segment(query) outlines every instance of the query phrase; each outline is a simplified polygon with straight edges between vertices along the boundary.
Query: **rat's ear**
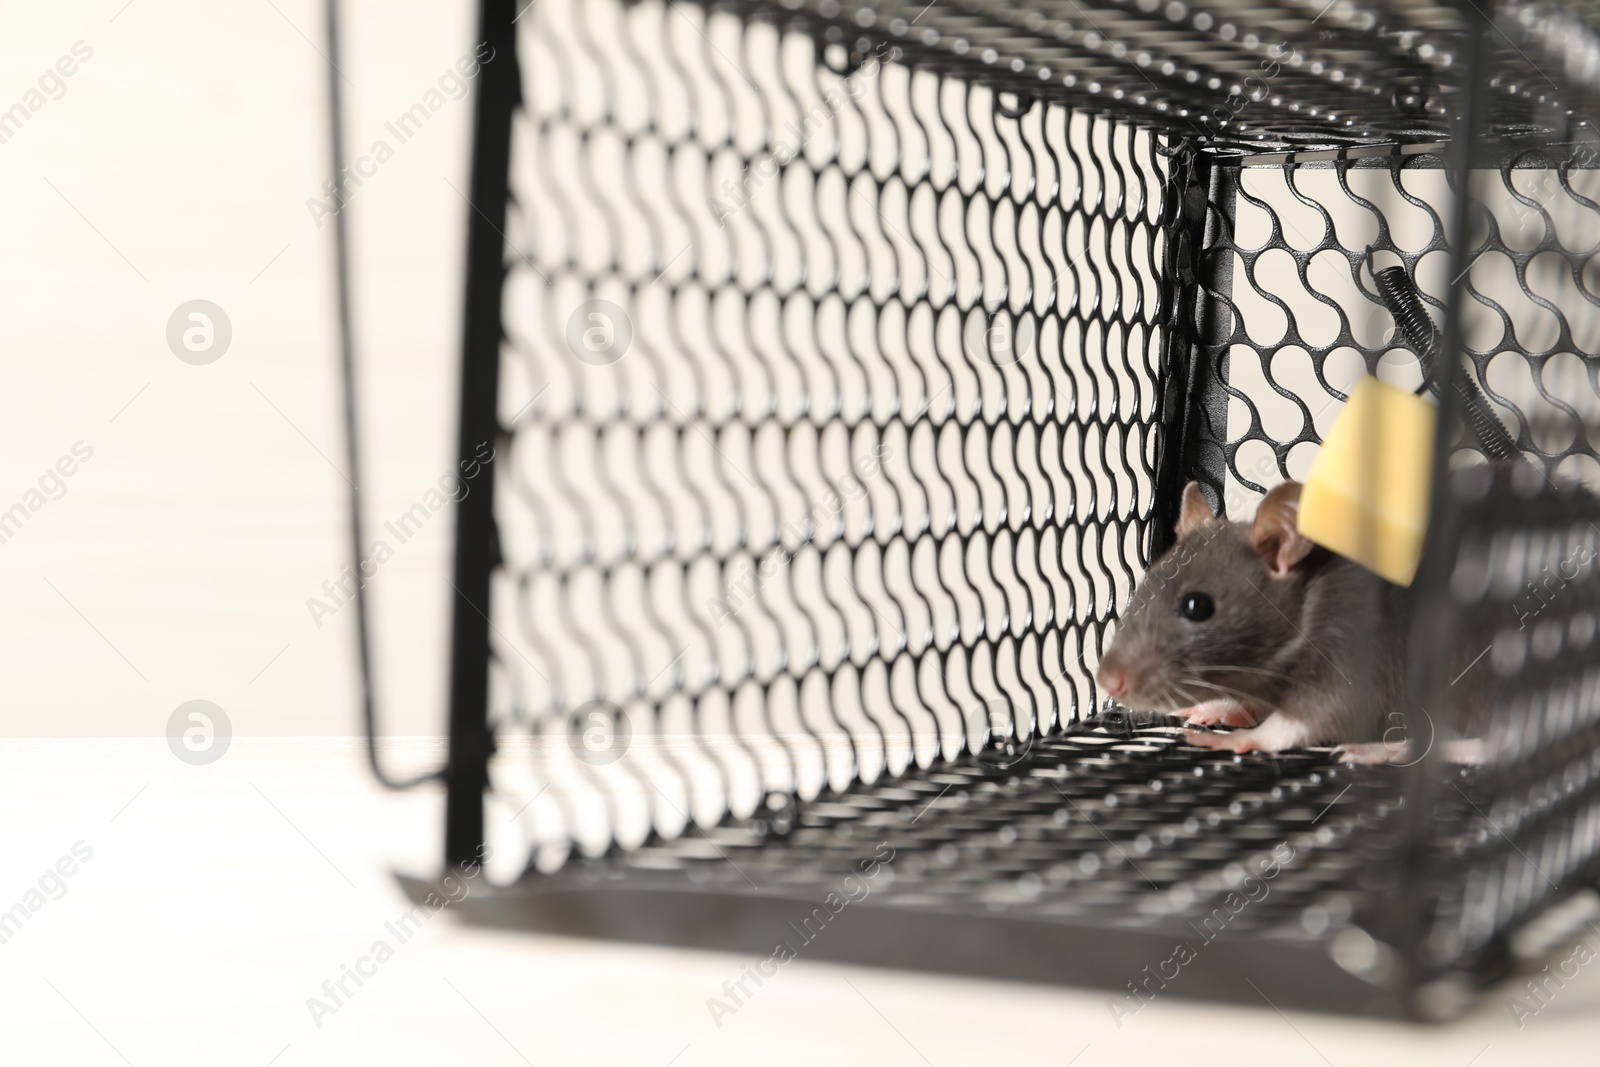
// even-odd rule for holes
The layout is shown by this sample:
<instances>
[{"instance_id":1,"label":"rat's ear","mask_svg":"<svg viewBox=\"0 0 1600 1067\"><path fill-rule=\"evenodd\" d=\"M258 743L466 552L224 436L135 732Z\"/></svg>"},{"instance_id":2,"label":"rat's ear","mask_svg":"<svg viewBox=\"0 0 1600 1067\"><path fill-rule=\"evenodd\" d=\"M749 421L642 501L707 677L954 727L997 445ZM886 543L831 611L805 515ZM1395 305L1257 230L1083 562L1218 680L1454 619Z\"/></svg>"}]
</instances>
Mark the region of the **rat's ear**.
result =
<instances>
[{"instance_id":1,"label":"rat's ear","mask_svg":"<svg viewBox=\"0 0 1600 1067\"><path fill-rule=\"evenodd\" d=\"M1250 534L1251 543L1273 577L1284 577L1312 551L1313 545L1299 533L1297 527L1298 503L1302 487L1299 482L1285 481L1268 492L1259 506Z\"/></svg>"},{"instance_id":2,"label":"rat's ear","mask_svg":"<svg viewBox=\"0 0 1600 1067\"><path fill-rule=\"evenodd\" d=\"M1214 521L1218 518L1207 501L1198 482L1190 480L1185 487L1176 532L1179 539L1186 536L1203 524Z\"/></svg>"}]
</instances>

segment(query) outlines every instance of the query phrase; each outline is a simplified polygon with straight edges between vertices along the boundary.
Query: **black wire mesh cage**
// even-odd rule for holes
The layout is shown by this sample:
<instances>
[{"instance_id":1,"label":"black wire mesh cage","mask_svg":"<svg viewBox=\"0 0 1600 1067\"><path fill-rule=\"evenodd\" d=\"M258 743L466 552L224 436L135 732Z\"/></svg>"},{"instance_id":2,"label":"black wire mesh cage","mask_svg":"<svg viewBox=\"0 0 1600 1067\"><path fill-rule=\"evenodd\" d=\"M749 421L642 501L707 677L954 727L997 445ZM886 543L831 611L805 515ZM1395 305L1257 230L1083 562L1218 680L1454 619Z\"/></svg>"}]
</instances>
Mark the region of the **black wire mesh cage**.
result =
<instances>
[{"instance_id":1,"label":"black wire mesh cage","mask_svg":"<svg viewBox=\"0 0 1600 1067\"><path fill-rule=\"evenodd\" d=\"M565 932L1112 986L1130 1011L1168 983L1208 996L1439 1018L1515 967L1518 931L1600 878L1600 587L1595 580L1600 263L1600 182L1592 118L1600 39L1592 11L1574 4L1340 0L853 3L485 0L481 33L495 48L477 103L460 446L465 461L493 443L493 487L461 502L456 555L447 862L482 855L486 790L497 847L528 859L521 879L462 905L481 919ZM1183 485L1192 478L1231 516L1247 517L1268 487L1303 475L1361 375L1419 389L1431 343L1440 356L1441 438L1409 676L1404 766L1345 767L1325 748L1246 756L1191 747L1172 718L1126 712L1097 692L1094 669L1140 576L1172 540ZM1497 691L1489 761L1463 767L1436 745L1459 733L1455 646L1483 636L1475 670ZM1505 428L1512 464L1451 419L1470 394Z\"/></svg>"}]
</instances>

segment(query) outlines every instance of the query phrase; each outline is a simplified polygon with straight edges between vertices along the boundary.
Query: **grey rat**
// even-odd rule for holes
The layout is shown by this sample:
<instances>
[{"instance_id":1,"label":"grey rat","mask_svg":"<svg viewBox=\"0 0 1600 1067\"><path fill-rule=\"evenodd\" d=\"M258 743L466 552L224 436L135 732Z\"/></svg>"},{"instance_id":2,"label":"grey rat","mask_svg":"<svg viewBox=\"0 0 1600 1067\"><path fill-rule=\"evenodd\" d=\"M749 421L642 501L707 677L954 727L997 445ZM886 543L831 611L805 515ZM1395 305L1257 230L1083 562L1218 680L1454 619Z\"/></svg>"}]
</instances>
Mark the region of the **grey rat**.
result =
<instances>
[{"instance_id":1,"label":"grey rat","mask_svg":"<svg viewBox=\"0 0 1600 1067\"><path fill-rule=\"evenodd\" d=\"M1187 731L1191 744L1237 752L1274 751L1311 745L1341 744L1348 758L1371 762L1397 756L1381 743L1401 721L1412 598L1410 592L1307 540L1296 531L1300 483L1284 482L1266 494L1252 523L1232 522L1213 513L1196 482L1185 487L1176 543L1153 564L1135 591L1096 673L1102 689L1130 708L1184 714L1189 725L1222 724L1249 727L1231 732Z\"/></svg>"}]
</instances>

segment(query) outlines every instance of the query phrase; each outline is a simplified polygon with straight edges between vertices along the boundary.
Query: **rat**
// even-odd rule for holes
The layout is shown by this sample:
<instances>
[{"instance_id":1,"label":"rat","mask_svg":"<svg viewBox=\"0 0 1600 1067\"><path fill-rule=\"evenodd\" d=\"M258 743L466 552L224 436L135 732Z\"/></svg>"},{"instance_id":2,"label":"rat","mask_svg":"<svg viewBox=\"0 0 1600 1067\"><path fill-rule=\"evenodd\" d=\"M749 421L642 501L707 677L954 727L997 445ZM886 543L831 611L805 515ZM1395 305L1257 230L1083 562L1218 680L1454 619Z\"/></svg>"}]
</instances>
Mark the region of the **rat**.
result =
<instances>
[{"instance_id":1,"label":"rat","mask_svg":"<svg viewBox=\"0 0 1600 1067\"><path fill-rule=\"evenodd\" d=\"M1229 732L1188 730L1185 739L1197 746L1243 753L1335 744L1348 762L1390 762L1403 755L1404 746L1385 742L1402 713L1412 601L1410 592L1302 537L1296 527L1301 484L1289 480L1271 489L1262 500L1252 523L1233 522L1213 512L1196 481L1185 486L1175 544L1153 564L1135 590L1095 676L1105 692L1132 709L1181 714L1189 726L1220 725L1243 727Z\"/></svg>"}]
</instances>

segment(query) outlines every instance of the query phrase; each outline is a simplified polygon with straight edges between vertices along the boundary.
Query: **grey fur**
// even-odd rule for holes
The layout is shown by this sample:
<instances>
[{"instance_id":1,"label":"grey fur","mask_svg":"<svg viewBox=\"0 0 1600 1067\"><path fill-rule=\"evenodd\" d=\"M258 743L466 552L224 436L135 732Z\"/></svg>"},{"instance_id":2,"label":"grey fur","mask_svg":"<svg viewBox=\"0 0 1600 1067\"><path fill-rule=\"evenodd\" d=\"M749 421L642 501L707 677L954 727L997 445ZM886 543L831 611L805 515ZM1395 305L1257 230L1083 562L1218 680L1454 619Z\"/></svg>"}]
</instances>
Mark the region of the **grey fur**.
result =
<instances>
[{"instance_id":1,"label":"grey fur","mask_svg":"<svg viewBox=\"0 0 1600 1067\"><path fill-rule=\"evenodd\" d=\"M1214 518L1191 528L1151 567L1133 595L1100 668L1126 671L1130 687L1122 702L1133 708L1173 712L1230 695L1258 714L1257 747L1272 750L1305 745L1379 740L1401 721L1411 609L1411 594L1353 563L1318 547L1281 577L1274 577L1251 543L1251 524ZM1178 599L1193 591L1212 596L1216 613L1202 621L1189 621L1178 614Z\"/></svg>"}]
</instances>

